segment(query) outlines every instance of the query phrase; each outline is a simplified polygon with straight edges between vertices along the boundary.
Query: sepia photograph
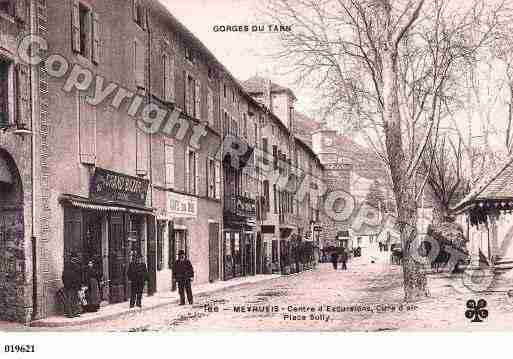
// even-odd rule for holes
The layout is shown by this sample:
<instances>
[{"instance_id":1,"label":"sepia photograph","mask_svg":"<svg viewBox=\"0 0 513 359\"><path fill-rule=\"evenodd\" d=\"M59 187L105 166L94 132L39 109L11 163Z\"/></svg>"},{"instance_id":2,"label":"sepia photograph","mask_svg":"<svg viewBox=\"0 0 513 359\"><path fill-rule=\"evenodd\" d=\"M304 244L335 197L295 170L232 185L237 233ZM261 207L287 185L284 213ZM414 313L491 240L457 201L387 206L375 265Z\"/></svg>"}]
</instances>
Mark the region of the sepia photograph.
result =
<instances>
[{"instance_id":1,"label":"sepia photograph","mask_svg":"<svg viewBox=\"0 0 513 359\"><path fill-rule=\"evenodd\" d=\"M136 337L158 333L161 342L185 333L246 333L254 335L363 333L368 339L403 333L513 332L513 0L163 0L0 0L0 333L26 335L23 341L0 339L0 356L18 358L39 351L33 339L49 334L85 333Z\"/></svg>"}]
</instances>

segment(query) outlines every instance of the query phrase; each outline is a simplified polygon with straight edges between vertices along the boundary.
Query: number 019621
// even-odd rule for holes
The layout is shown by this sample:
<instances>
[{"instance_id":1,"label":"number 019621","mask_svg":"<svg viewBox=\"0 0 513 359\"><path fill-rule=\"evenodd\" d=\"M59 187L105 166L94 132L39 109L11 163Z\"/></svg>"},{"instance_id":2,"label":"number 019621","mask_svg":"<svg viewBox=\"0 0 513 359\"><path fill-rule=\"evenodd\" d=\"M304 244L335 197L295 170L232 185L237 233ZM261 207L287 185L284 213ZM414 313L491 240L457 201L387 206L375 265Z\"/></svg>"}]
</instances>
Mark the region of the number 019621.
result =
<instances>
[{"instance_id":1,"label":"number 019621","mask_svg":"<svg viewBox=\"0 0 513 359\"><path fill-rule=\"evenodd\" d=\"M33 345L5 345L4 348L4 352L7 353L31 353L35 352L35 346Z\"/></svg>"}]
</instances>

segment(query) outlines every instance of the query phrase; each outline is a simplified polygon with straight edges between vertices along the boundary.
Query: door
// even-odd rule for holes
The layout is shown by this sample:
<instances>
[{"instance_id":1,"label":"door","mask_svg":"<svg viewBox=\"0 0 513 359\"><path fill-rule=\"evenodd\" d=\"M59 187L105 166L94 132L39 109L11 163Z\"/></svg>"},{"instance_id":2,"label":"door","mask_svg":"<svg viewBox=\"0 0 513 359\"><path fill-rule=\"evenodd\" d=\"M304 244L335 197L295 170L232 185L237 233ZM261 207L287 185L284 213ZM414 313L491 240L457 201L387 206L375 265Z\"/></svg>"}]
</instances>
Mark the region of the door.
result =
<instances>
[{"instance_id":1,"label":"door","mask_svg":"<svg viewBox=\"0 0 513 359\"><path fill-rule=\"evenodd\" d=\"M127 260L125 243L124 239L125 235L125 217L123 213L119 212L114 212L110 214L109 227L109 263L110 291L109 303L117 303L125 301L127 297L126 294L126 262Z\"/></svg>"},{"instance_id":2,"label":"door","mask_svg":"<svg viewBox=\"0 0 513 359\"><path fill-rule=\"evenodd\" d=\"M262 263L262 257L263 255L262 250L263 252L262 245L262 241L260 232L257 233L256 246L256 273L259 274L263 274Z\"/></svg>"},{"instance_id":3,"label":"door","mask_svg":"<svg viewBox=\"0 0 513 359\"><path fill-rule=\"evenodd\" d=\"M254 269L254 242L253 235L251 234L246 234L244 244L245 248L244 259L244 274L247 275L253 275L255 274Z\"/></svg>"},{"instance_id":4,"label":"door","mask_svg":"<svg viewBox=\"0 0 513 359\"><path fill-rule=\"evenodd\" d=\"M173 221L168 223L169 229L168 233L169 239L168 237L169 242L168 251L168 266L173 272L174 270L174 264L176 260L176 238ZM173 274L172 285L172 291L176 291L176 283L174 279L174 275Z\"/></svg>"},{"instance_id":5,"label":"door","mask_svg":"<svg viewBox=\"0 0 513 359\"><path fill-rule=\"evenodd\" d=\"M219 279L219 223L210 223L209 226L209 281L213 282Z\"/></svg>"},{"instance_id":6,"label":"door","mask_svg":"<svg viewBox=\"0 0 513 359\"><path fill-rule=\"evenodd\" d=\"M149 276L149 280L147 288L148 295L153 295L156 291L157 286L156 283L156 274L157 254L156 231L156 224L155 217L151 216L146 216L147 224L147 267Z\"/></svg>"},{"instance_id":7,"label":"door","mask_svg":"<svg viewBox=\"0 0 513 359\"><path fill-rule=\"evenodd\" d=\"M102 216L96 212L86 212L85 219L84 252L84 264L86 264L90 261L93 261L96 269L98 273L103 274L102 247L102 232L101 228L102 220Z\"/></svg>"}]
</instances>

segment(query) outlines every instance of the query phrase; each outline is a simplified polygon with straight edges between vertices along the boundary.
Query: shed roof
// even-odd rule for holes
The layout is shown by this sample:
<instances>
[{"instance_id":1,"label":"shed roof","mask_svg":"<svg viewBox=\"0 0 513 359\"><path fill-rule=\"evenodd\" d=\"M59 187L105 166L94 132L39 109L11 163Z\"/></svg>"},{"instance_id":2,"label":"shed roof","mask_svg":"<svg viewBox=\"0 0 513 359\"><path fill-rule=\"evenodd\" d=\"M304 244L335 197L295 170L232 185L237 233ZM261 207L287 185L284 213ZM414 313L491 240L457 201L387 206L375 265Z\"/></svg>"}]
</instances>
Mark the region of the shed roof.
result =
<instances>
[{"instance_id":1,"label":"shed roof","mask_svg":"<svg viewBox=\"0 0 513 359\"><path fill-rule=\"evenodd\" d=\"M485 201L513 200L513 155L510 155L509 157L489 172L489 174L481 179L471 190L469 194L462 199L453 209L455 211L460 211L465 209L468 205Z\"/></svg>"}]
</instances>

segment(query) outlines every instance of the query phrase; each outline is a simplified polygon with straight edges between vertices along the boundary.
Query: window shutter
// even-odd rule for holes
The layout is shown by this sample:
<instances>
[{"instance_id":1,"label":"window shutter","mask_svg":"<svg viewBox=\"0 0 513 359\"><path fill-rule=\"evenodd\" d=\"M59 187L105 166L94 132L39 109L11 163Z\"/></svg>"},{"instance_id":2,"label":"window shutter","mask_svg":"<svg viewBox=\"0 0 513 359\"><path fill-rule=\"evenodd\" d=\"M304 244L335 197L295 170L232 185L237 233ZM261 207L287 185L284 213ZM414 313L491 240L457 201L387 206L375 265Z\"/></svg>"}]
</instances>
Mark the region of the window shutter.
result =
<instances>
[{"instance_id":1,"label":"window shutter","mask_svg":"<svg viewBox=\"0 0 513 359\"><path fill-rule=\"evenodd\" d=\"M16 64L16 75L17 109L17 118L18 124L26 124L30 122L30 95L29 74L29 70L27 65L20 63Z\"/></svg>"},{"instance_id":2,"label":"window shutter","mask_svg":"<svg viewBox=\"0 0 513 359\"><path fill-rule=\"evenodd\" d=\"M189 193L191 192L190 185L190 177L189 158L189 154L190 150L187 148L186 147L185 154L185 192Z\"/></svg>"},{"instance_id":3,"label":"window shutter","mask_svg":"<svg viewBox=\"0 0 513 359\"><path fill-rule=\"evenodd\" d=\"M20 22L24 23L26 18L26 0L17 0L15 6L15 18Z\"/></svg>"},{"instance_id":4,"label":"window shutter","mask_svg":"<svg viewBox=\"0 0 513 359\"><path fill-rule=\"evenodd\" d=\"M142 11L141 18L141 27L144 29L142 30L147 30L148 26L148 13L146 8L141 8L141 13Z\"/></svg>"},{"instance_id":5,"label":"window shutter","mask_svg":"<svg viewBox=\"0 0 513 359\"><path fill-rule=\"evenodd\" d=\"M199 80L196 80L195 83L195 118L200 119L201 119L202 116L201 111L201 84Z\"/></svg>"},{"instance_id":6,"label":"window shutter","mask_svg":"<svg viewBox=\"0 0 513 359\"><path fill-rule=\"evenodd\" d=\"M139 0L132 0L132 11L133 19L136 23L138 20L138 16L137 12L139 4Z\"/></svg>"},{"instance_id":7,"label":"window shutter","mask_svg":"<svg viewBox=\"0 0 513 359\"><path fill-rule=\"evenodd\" d=\"M211 161L210 157L207 157L206 164L206 185L206 189L207 197L212 197L212 195L210 187L211 175L213 174L210 174L210 161Z\"/></svg>"},{"instance_id":8,"label":"window shutter","mask_svg":"<svg viewBox=\"0 0 513 359\"><path fill-rule=\"evenodd\" d=\"M93 40L92 47L92 60L95 64L99 64L100 52L100 30L99 17L97 13L93 11L92 16L92 36Z\"/></svg>"},{"instance_id":9,"label":"window shutter","mask_svg":"<svg viewBox=\"0 0 513 359\"><path fill-rule=\"evenodd\" d=\"M172 55L168 57L169 70L168 68L168 76L169 82L168 80L169 96L169 101L174 102L175 100L175 67L174 56Z\"/></svg>"},{"instance_id":10,"label":"window shutter","mask_svg":"<svg viewBox=\"0 0 513 359\"><path fill-rule=\"evenodd\" d=\"M212 108L211 104L212 94L210 88L208 88L207 93L207 120L209 125L212 126L212 118L211 114Z\"/></svg>"},{"instance_id":11,"label":"window shutter","mask_svg":"<svg viewBox=\"0 0 513 359\"><path fill-rule=\"evenodd\" d=\"M80 52L81 43L80 42L80 23L79 2L76 0L72 0L72 50L76 52Z\"/></svg>"},{"instance_id":12,"label":"window shutter","mask_svg":"<svg viewBox=\"0 0 513 359\"><path fill-rule=\"evenodd\" d=\"M163 93L163 97L165 101L169 101L170 99L170 95L169 91L170 87L169 80L169 59L167 55L168 54L163 54L163 68L164 76Z\"/></svg>"},{"instance_id":13,"label":"window shutter","mask_svg":"<svg viewBox=\"0 0 513 359\"><path fill-rule=\"evenodd\" d=\"M200 193L199 189L200 179L199 172L200 174L199 167L199 153L197 152L196 151L194 156L195 166L195 189L195 193L193 194L199 195Z\"/></svg>"},{"instance_id":14,"label":"window shutter","mask_svg":"<svg viewBox=\"0 0 513 359\"><path fill-rule=\"evenodd\" d=\"M215 197L216 199L220 199L221 197L221 192L220 188L221 180L220 162L218 161L216 161L215 166Z\"/></svg>"},{"instance_id":15,"label":"window shutter","mask_svg":"<svg viewBox=\"0 0 513 359\"><path fill-rule=\"evenodd\" d=\"M185 70L184 73L184 87L185 91L184 102L186 113L189 115L191 115L190 110L190 103L189 88L188 83L189 85L189 77L187 72Z\"/></svg>"},{"instance_id":16,"label":"window shutter","mask_svg":"<svg viewBox=\"0 0 513 359\"><path fill-rule=\"evenodd\" d=\"M134 42L135 62L135 66L136 84L138 87L145 88L145 83L144 66L145 62L144 51L142 44L138 43L140 42L136 40Z\"/></svg>"},{"instance_id":17,"label":"window shutter","mask_svg":"<svg viewBox=\"0 0 513 359\"><path fill-rule=\"evenodd\" d=\"M173 188L174 186L174 147L172 146L166 145L165 148L165 160L166 176L165 181L167 189L168 188Z\"/></svg>"}]
</instances>

